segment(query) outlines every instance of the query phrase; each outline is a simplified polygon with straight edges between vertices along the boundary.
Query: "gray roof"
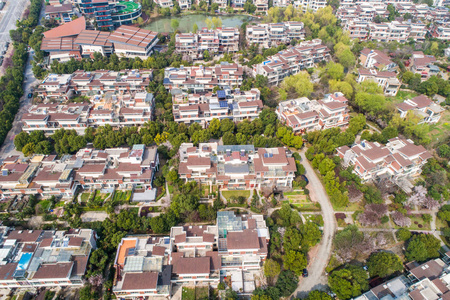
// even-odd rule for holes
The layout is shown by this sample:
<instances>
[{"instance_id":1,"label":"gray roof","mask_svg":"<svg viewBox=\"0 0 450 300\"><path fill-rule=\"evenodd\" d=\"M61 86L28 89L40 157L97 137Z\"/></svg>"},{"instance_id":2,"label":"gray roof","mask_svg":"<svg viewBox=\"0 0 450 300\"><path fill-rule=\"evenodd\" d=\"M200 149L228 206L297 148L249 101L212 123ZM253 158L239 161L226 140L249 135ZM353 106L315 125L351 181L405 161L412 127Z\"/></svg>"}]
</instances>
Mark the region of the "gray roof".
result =
<instances>
[{"instance_id":1,"label":"gray roof","mask_svg":"<svg viewBox=\"0 0 450 300\"><path fill-rule=\"evenodd\" d=\"M248 164L243 164L235 165L225 164L225 173L249 173L249 168Z\"/></svg>"}]
</instances>

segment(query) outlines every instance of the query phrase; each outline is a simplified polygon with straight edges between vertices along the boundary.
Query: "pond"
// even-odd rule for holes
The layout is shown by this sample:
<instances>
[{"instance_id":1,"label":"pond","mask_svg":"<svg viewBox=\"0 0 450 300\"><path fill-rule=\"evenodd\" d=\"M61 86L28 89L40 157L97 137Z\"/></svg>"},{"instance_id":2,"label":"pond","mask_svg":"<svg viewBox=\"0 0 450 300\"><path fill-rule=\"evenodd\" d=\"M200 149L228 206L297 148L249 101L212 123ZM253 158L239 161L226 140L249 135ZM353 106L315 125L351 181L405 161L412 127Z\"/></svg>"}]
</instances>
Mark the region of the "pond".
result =
<instances>
[{"instance_id":1,"label":"pond","mask_svg":"<svg viewBox=\"0 0 450 300\"><path fill-rule=\"evenodd\" d=\"M179 19L179 25L178 29L182 32L192 32L194 23L196 23L199 29L206 26L205 19L214 17L214 15L200 14L189 14L191 15L177 16L165 17L161 17L157 18L150 22L151 23L142 28L157 32L173 32L171 25L171 19ZM255 19L251 16L241 15L221 15L215 17L219 17L222 21L222 27L239 27L245 22L249 22Z\"/></svg>"}]
</instances>

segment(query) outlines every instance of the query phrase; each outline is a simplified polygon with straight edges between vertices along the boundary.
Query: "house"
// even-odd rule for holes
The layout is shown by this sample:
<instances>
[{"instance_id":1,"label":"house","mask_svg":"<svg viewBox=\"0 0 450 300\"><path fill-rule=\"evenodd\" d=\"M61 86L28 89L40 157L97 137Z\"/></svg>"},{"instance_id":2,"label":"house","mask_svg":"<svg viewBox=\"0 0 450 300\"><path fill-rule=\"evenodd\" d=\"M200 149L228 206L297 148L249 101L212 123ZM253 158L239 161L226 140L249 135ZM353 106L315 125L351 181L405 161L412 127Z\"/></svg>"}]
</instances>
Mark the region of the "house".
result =
<instances>
[{"instance_id":1,"label":"house","mask_svg":"<svg viewBox=\"0 0 450 300\"><path fill-rule=\"evenodd\" d=\"M58 24L65 24L63 23L71 22L74 15L72 4L68 3L69 4L64 4L46 5L45 8L45 19L49 20L50 19L54 19L56 20Z\"/></svg>"},{"instance_id":2,"label":"house","mask_svg":"<svg viewBox=\"0 0 450 300\"><path fill-rule=\"evenodd\" d=\"M211 120L215 118L220 120L225 119L230 119L237 122L247 119L251 121L258 117L263 108L263 104L260 98L260 91L254 88L249 91L242 92L238 89L233 90L226 88L223 90L219 90L215 93L190 94L172 89L173 97L173 110L174 120L179 123L191 124L195 122L205 127Z\"/></svg>"},{"instance_id":3,"label":"house","mask_svg":"<svg viewBox=\"0 0 450 300\"><path fill-rule=\"evenodd\" d=\"M180 157L179 172L180 178L187 182L192 181L196 181L206 185L217 185L222 189L243 189L269 187L286 188L290 188L295 175L296 167L294 160L289 151L283 148L260 148L256 150L252 145L233 145L223 146L216 143L200 143L198 148L189 143L183 143L179 150Z\"/></svg>"},{"instance_id":4,"label":"house","mask_svg":"<svg viewBox=\"0 0 450 300\"><path fill-rule=\"evenodd\" d=\"M416 74L420 74L422 79L425 80L432 76L437 75L440 73L439 67L434 65L434 61L435 63L437 61L435 57L431 55L426 55L421 51L414 51L411 60L411 66L410 68L412 72Z\"/></svg>"},{"instance_id":5,"label":"house","mask_svg":"<svg viewBox=\"0 0 450 300\"><path fill-rule=\"evenodd\" d=\"M334 127L343 127L347 125L349 121L349 117L348 100L344 97L342 93L336 93L334 94L329 94L325 99L317 101L312 99L312 101L305 97L281 102L278 104L276 111L278 118L281 122L292 128L294 133L304 133L304 132L331 128Z\"/></svg>"},{"instance_id":6,"label":"house","mask_svg":"<svg viewBox=\"0 0 450 300\"><path fill-rule=\"evenodd\" d=\"M370 69L368 70L359 68L358 71L358 75L357 82L360 83L366 80L371 80L376 82L382 89L384 94L388 96L395 96L400 88L401 84L400 80L397 78L397 74L393 72L387 71L378 71L375 69Z\"/></svg>"},{"instance_id":7,"label":"house","mask_svg":"<svg viewBox=\"0 0 450 300\"><path fill-rule=\"evenodd\" d=\"M397 64L392 61L386 54L381 51L377 50L371 50L366 48L362 50L359 58L362 66L368 69L372 69L374 68L380 71L392 71L397 68Z\"/></svg>"},{"instance_id":8,"label":"house","mask_svg":"<svg viewBox=\"0 0 450 300\"><path fill-rule=\"evenodd\" d=\"M397 109L400 113L400 117L405 118L410 110L416 116L420 118L419 124L426 123L430 124L434 124L438 122L441 118L441 114L445 109L439 105L433 102L431 99L424 95L420 95L411 99L408 99L401 103L397 104Z\"/></svg>"},{"instance_id":9,"label":"house","mask_svg":"<svg viewBox=\"0 0 450 300\"><path fill-rule=\"evenodd\" d=\"M276 54L267 58L264 62L253 66L253 76L262 75L268 78L268 84L272 86L280 84L284 78L298 73L312 67L317 63L331 59L330 58L330 50L324 45L320 39L313 39L315 40L301 42L295 46L279 52Z\"/></svg>"},{"instance_id":10,"label":"house","mask_svg":"<svg viewBox=\"0 0 450 300\"><path fill-rule=\"evenodd\" d=\"M285 22L281 23L276 23L260 24L246 27L246 40L248 45L256 44L264 48L273 47L277 46L281 44L289 44L293 39L300 40L304 40L305 36L304 24L301 22Z\"/></svg>"},{"instance_id":11,"label":"house","mask_svg":"<svg viewBox=\"0 0 450 300\"><path fill-rule=\"evenodd\" d=\"M406 188L404 182L421 174L422 167L432 155L422 146L418 146L408 139L401 139L397 137L392 139L385 145L375 142L362 141L350 148L346 146L337 148L338 155L343 161L344 167L352 166L355 173L360 177L363 182L372 181L388 180L399 185Z\"/></svg>"},{"instance_id":12,"label":"house","mask_svg":"<svg viewBox=\"0 0 450 300\"><path fill-rule=\"evenodd\" d=\"M431 26L429 32L432 37L435 38L442 40L450 40L450 26L448 26L448 22L443 22L441 23L437 23Z\"/></svg>"},{"instance_id":13,"label":"house","mask_svg":"<svg viewBox=\"0 0 450 300\"><path fill-rule=\"evenodd\" d=\"M90 229L71 229L67 231L39 230L16 230L3 226L1 229L2 240L1 238L2 249L0 256L1 263L0 268L0 284L4 288L12 289L17 288L68 287L81 287L84 283L84 276L86 272L89 256L92 250L96 248L96 232Z\"/></svg>"}]
</instances>

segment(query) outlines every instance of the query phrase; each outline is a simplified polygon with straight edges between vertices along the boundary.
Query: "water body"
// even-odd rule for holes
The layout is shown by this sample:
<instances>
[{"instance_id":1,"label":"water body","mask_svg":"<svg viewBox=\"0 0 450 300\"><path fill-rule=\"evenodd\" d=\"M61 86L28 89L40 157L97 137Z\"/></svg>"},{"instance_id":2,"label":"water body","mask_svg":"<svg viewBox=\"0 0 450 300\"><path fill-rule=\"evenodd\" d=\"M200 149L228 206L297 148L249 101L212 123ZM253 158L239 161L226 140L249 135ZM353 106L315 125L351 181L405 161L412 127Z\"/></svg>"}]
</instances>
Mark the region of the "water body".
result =
<instances>
[{"instance_id":1,"label":"water body","mask_svg":"<svg viewBox=\"0 0 450 300\"><path fill-rule=\"evenodd\" d=\"M193 28L194 23L196 23L199 29L206 26L205 19L214 17L214 15L200 14L192 14L188 15L180 16L160 17L155 19L149 24L142 28L157 32L173 32L171 25L171 19L179 19L179 25L178 30L182 32L191 32ZM218 17L222 20L222 27L239 27L245 22L250 22L255 19L251 16L241 15L220 15L222 16L215 16Z\"/></svg>"}]
</instances>

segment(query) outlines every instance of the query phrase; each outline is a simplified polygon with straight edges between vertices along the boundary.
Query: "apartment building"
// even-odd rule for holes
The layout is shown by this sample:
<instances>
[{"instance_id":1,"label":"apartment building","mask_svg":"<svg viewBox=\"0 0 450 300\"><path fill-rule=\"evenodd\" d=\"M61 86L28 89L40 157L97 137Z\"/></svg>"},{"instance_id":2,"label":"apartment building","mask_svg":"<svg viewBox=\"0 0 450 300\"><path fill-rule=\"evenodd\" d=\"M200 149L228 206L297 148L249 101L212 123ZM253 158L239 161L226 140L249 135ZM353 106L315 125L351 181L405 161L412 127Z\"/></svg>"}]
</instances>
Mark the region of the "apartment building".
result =
<instances>
[{"instance_id":1,"label":"apartment building","mask_svg":"<svg viewBox=\"0 0 450 300\"><path fill-rule=\"evenodd\" d=\"M439 75L440 71L439 67L433 64L438 60L432 55L426 55L421 51L415 51L412 56L410 60L410 66L411 64L410 70L416 74L420 74L422 79L425 80L432 76Z\"/></svg>"},{"instance_id":2,"label":"apartment building","mask_svg":"<svg viewBox=\"0 0 450 300\"><path fill-rule=\"evenodd\" d=\"M304 40L305 36L304 24L301 22L295 22L291 21L291 22L276 23L260 24L246 27L246 40L249 45L255 44L261 47L266 48L273 47L277 46L281 44L289 44L293 39L300 40Z\"/></svg>"},{"instance_id":3,"label":"apartment building","mask_svg":"<svg viewBox=\"0 0 450 300\"><path fill-rule=\"evenodd\" d=\"M259 13L266 14L268 10L269 6L269 1L267 0L256 0L253 2L256 7L256 12Z\"/></svg>"},{"instance_id":4,"label":"apartment building","mask_svg":"<svg viewBox=\"0 0 450 300\"><path fill-rule=\"evenodd\" d=\"M293 132L297 134L302 134L308 131L321 130L336 127L343 127L349 124L349 117L348 100L344 97L342 93L336 93L332 94L328 94L323 100L310 100L306 97L280 102L276 109L276 113L280 121L293 129Z\"/></svg>"},{"instance_id":5,"label":"apartment building","mask_svg":"<svg viewBox=\"0 0 450 300\"><path fill-rule=\"evenodd\" d=\"M348 32L350 37L353 39L358 39L361 41L367 40L369 35L369 25L371 22L355 18L356 19L351 19L346 22L345 21L344 30Z\"/></svg>"},{"instance_id":6,"label":"apartment building","mask_svg":"<svg viewBox=\"0 0 450 300\"><path fill-rule=\"evenodd\" d=\"M186 55L191 59L202 59L204 51L207 51L211 54L233 53L239 51L239 31L237 28L229 27L219 28L213 30L209 30L205 28L196 33L180 33L176 34L175 48L177 52Z\"/></svg>"},{"instance_id":7,"label":"apartment building","mask_svg":"<svg viewBox=\"0 0 450 300\"><path fill-rule=\"evenodd\" d=\"M191 0L181 0L178 2L181 10L187 10L191 9Z\"/></svg>"},{"instance_id":8,"label":"apartment building","mask_svg":"<svg viewBox=\"0 0 450 300\"><path fill-rule=\"evenodd\" d=\"M122 56L132 58L139 57L143 59L148 58L153 52L154 47L155 47L159 40L156 33L149 30L141 29L137 27L122 25L109 36L108 40L114 44L114 52L120 57Z\"/></svg>"},{"instance_id":9,"label":"apartment building","mask_svg":"<svg viewBox=\"0 0 450 300\"><path fill-rule=\"evenodd\" d=\"M353 19L349 15L349 20L345 22L344 29L349 32L351 38L357 38L361 40L374 40L382 42L389 42L396 41L400 43L406 43L408 39L412 39L416 41L424 41L427 33L426 25L422 23L405 23L397 21L393 21L389 23L376 23L360 19Z\"/></svg>"},{"instance_id":10,"label":"apartment building","mask_svg":"<svg viewBox=\"0 0 450 300\"><path fill-rule=\"evenodd\" d=\"M223 62L213 67L206 67L202 65L199 66L187 67L182 66L178 68L169 67L165 69L164 76L164 86L169 90L176 88L182 89L184 92L189 90L197 93L207 91L212 91L217 86L221 88L227 87L232 88L238 88L242 84L244 71L242 66L234 63Z\"/></svg>"},{"instance_id":11,"label":"apartment building","mask_svg":"<svg viewBox=\"0 0 450 300\"><path fill-rule=\"evenodd\" d=\"M212 0L211 4L212 3L217 3L220 11L221 8L223 10L227 8L228 1L226 0Z\"/></svg>"},{"instance_id":12,"label":"apartment building","mask_svg":"<svg viewBox=\"0 0 450 300\"><path fill-rule=\"evenodd\" d=\"M297 74L302 71L312 67L318 62L325 61L330 59L330 51L327 46L323 45L320 39L314 39L314 40L302 42L295 46L279 52L276 54L267 58L267 60L259 64L253 66L253 76L262 75L268 78L268 85L277 85L281 83L285 77Z\"/></svg>"},{"instance_id":13,"label":"apartment building","mask_svg":"<svg viewBox=\"0 0 450 300\"><path fill-rule=\"evenodd\" d=\"M425 123L430 124L434 124L438 122L441 117L441 113L446 110L439 105L433 102L431 99L424 95L420 95L411 99L408 99L401 103L397 104L397 109L400 113L400 117L405 118L410 111L416 116L420 118L419 124Z\"/></svg>"},{"instance_id":14,"label":"apartment building","mask_svg":"<svg viewBox=\"0 0 450 300\"><path fill-rule=\"evenodd\" d=\"M394 71L398 67L397 64L392 61L384 52L377 50L373 50L366 48L361 51L359 59L361 64L364 68L371 69L375 68L380 71Z\"/></svg>"},{"instance_id":15,"label":"apartment building","mask_svg":"<svg viewBox=\"0 0 450 300\"><path fill-rule=\"evenodd\" d=\"M435 24L431 26L430 31L430 35L434 38L436 38L442 40L450 40L450 26L448 26L448 23L442 23L438 24Z\"/></svg>"},{"instance_id":16,"label":"apartment building","mask_svg":"<svg viewBox=\"0 0 450 300\"><path fill-rule=\"evenodd\" d=\"M342 160L345 167L352 165L354 169L353 170L361 179L364 182L372 181L389 180L403 188L405 187L404 182L421 174L422 167L432 155L421 145L417 146L412 140L402 139L397 137L392 139L385 145L375 142L362 141L352 147L344 146L337 148L337 153Z\"/></svg>"},{"instance_id":17,"label":"apartment building","mask_svg":"<svg viewBox=\"0 0 450 300\"><path fill-rule=\"evenodd\" d=\"M197 181L206 185L217 185L222 189L238 189L261 188L265 187L274 188L288 188L292 187L292 182L295 176L296 166L294 161L289 151L283 148L262 148L256 149L251 145L219 145L216 143L200 143L199 147L195 147L190 143L183 143L180 148L179 152L180 156L179 172L180 178L187 182L192 181Z\"/></svg>"},{"instance_id":18,"label":"apartment building","mask_svg":"<svg viewBox=\"0 0 450 300\"><path fill-rule=\"evenodd\" d=\"M172 90L173 98L173 113L175 122L189 124L198 123L204 127L208 125L211 120L215 118L220 120L225 119L230 119L237 122L247 119L251 121L257 118L263 108L263 104L260 98L260 92L257 88L242 92L238 89L234 90L228 89L218 90L217 93L189 94L184 92L174 93L175 90Z\"/></svg>"},{"instance_id":19,"label":"apartment building","mask_svg":"<svg viewBox=\"0 0 450 300\"><path fill-rule=\"evenodd\" d=\"M169 0L157 0L154 2L162 8L167 8L172 9L173 7L173 1Z\"/></svg>"},{"instance_id":20,"label":"apartment building","mask_svg":"<svg viewBox=\"0 0 450 300\"><path fill-rule=\"evenodd\" d=\"M300 8L305 12L309 10L311 10L315 12L321 8L325 8L327 5L327 1L321 0L294 0L293 3L294 8Z\"/></svg>"},{"instance_id":21,"label":"apartment building","mask_svg":"<svg viewBox=\"0 0 450 300\"><path fill-rule=\"evenodd\" d=\"M95 231L88 229L71 229L67 231L41 230L17 230L3 226L0 229L2 238L1 241L2 250L0 253L0 285L4 288L10 289L19 288L71 287L81 287L84 283L84 276L86 272L89 256L92 250L96 248L96 236Z\"/></svg>"},{"instance_id":22,"label":"apartment building","mask_svg":"<svg viewBox=\"0 0 450 300\"><path fill-rule=\"evenodd\" d=\"M401 84L400 80L397 78L397 74L393 72L387 71L378 71L375 69L358 69L358 75L357 82L360 83L366 80L371 80L376 82L382 89L384 94L388 96L395 96L400 88Z\"/></svg>"},{"instance_id":23,"label":"apartment building","mask_svg":"<svg viewBox=\"0 0 450 300\"><path fill-rule=\"evenodd\" d=\"M142 236L131 236L123 238L118 247L114 264L116 275L114 282L113 291L118 299L139 299L146 297L157 299L170 298L175 286L199 286L206 285L217 286L224 277L230 277L232 285L232 289L239 293L246 293L251 294L256 287L256 282L255 278L260 270L268 254L269 231L262 215L246 215L236 216L234 212L228 211L217 212L217 220L215 225L202 225L176 226L171 228L170 235L165 237ZM236 278L235 274L241 274L240 279Z\"/></svg>"}]
</instances>

